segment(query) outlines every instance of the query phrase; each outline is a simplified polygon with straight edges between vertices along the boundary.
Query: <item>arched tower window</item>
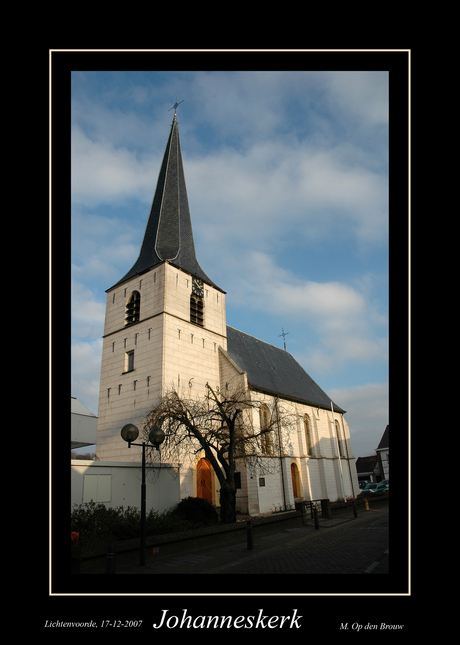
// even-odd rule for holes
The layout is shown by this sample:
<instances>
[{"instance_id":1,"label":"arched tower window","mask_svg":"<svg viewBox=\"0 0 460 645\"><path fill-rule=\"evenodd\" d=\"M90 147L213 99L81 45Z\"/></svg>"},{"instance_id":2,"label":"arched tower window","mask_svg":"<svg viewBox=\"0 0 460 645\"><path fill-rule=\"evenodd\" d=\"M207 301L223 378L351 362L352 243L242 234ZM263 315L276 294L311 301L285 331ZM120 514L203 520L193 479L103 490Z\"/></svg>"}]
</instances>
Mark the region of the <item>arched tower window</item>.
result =
<instances>
[{"instance_id":1,"label":"arched tower window","mask_svg":"<svg viewBox=\"0 0 460 645\"><path fill-rule=\"evenodd\" d=\"M133 291L128 299L125 309L125 326L139 321L140 309L140 293L137 291Z\"/></svg>"},{"instance_id":2,"label":"arched tower window","mask_svg":"<svg viewBox=\"0 0 460 645\"><path fill-rule=\"evenodd\" d=\"M312 433L311 422L309 417L306 413L304 416L304 423L305 435L306 441L307 455L311 455L313 454L313 450L312 445L313 447L312 438Z\"/></svg>"}]
</instances>

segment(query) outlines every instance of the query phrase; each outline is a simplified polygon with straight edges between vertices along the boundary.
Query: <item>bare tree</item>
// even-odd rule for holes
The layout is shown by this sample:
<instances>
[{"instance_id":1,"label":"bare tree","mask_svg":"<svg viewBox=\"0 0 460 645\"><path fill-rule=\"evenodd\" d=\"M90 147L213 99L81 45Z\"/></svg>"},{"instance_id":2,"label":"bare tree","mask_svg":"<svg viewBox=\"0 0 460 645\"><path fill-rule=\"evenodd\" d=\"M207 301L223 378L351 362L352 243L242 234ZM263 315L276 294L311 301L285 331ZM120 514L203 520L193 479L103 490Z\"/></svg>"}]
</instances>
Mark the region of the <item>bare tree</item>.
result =
<instances>
[{"instance_id":1,"label":"bare tree","mask_svg":"<svg viewBox=\"0 0 460 645\"><path fill-rule=\"evenodd\" d=\"M162 456L169 460L183 463L184 456L204 452L218 479L220 487L221 522L226 523L236 522L236 497L235 474L237 462L241 461L266 472L279 462L273 457L282 453L281 428L289 428L292 423L292 416L283 410L279 399L273 398L263 403L263 413L261 409L261 402L247 389L214 389L207 383L205 396L198 399L181 397L174 388L166 393L160 401L145 417L144 431L147 435L152 427L161 427L165 433L165 439L161 448Z\"/></svg>"}]
</instances>

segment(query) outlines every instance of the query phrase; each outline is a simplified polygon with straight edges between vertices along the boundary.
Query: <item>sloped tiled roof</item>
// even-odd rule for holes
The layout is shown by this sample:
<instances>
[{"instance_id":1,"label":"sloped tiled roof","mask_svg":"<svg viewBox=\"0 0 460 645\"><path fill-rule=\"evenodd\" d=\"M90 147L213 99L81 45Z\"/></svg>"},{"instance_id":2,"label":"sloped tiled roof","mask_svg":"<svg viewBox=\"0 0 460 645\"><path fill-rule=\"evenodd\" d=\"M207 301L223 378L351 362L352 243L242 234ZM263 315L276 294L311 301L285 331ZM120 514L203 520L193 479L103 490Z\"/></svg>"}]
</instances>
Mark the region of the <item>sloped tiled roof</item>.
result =
<instances>
[{"instance_id":1,"label":"sloped tiled roof","mask_svg":"<svg viewBox=\"0 0 460 645\"><path fill-rule=\"evenodd\" d=\"M366 473L373 472L377 463L377 459L378 461L377 455L372 455L364 457L359 457L356 461L356 468L358 474L362 473Z\"/></svg>"},{"instance_id":2,"label":"sloped tiled roof","mask_svg":"<svg viewBox=\"0 0 460 645\"><path fill-rule=\"evenodd\" d=\"M377 449L378 450L389 448L389 425L387 425L381 439Z\"/></svg>"},{"instance_id":3,"label":"sloped tiled roof","mask_svg":"<svg viewBox=\"0 0 460 645\"><path fill-rule=\"evenodd\" d=\"M247 372L248 383L255 389L325 409L331 410L331 399L316 383L287 351L283 350L227 325L227 352L232 359L243 371ZM333 402L334 411L345 414L345 411Z\"/></svg>"}]
</instances>

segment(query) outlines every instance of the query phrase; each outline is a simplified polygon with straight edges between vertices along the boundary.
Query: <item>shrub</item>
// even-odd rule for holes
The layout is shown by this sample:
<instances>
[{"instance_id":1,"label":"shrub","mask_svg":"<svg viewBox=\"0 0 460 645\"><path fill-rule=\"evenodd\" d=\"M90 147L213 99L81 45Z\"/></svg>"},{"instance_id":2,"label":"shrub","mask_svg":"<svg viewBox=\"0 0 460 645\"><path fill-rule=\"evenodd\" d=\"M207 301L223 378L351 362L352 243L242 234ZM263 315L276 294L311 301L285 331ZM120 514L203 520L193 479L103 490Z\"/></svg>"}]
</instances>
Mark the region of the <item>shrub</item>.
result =
<instances>
[{"instance_id":1,"label":"shrub","mask_svg":"<svg viewBox=\"0 0 460 645\"><path fill-rule=\"evenodd\" d=\"M71 531L78 532L81 540L86 545L111 538L118 540L128 539L132 537L137 537L140 532L140 510L134 507L108 507L101 503L91 502L75 505L72 510L71 519Z\"/></svg>"},{"instance_id":2,"label":"shrub","mask_svg":"<svg viewBox=\"0 0 460 645\"><path fill-rule=\"evenodd\" d=\"M180 517L192 528L217 524L219 519L218 514L216 510L211 503L204 499L196 498L190 496L181 500L174 510L174 514Z\"/></svg>"},{"instance_id":3,"label":"shrub","mask_svg":"<svg viewBox=\"0 0 460 645\"><path fill-rule=\"evenodd\" d=\"M107 508L104 504L91 502L73 506L71 517L71 531L79 533L80 541L84 544L89 544L99 540L106 540L111 536L115 537L117 532L123 527L123 507L117 508Z\"/></svg>"},{"instance_id":4,"label":"shrub","mask_svg":"<svg viewBox=\"0 0 460 645\"><path fill-rule=\"evenodd\" d=\"M139 537L141 528L141 514L139 509L135 507L108 507L103 504L92 502L74 505L71 515L71 532L79 533L79 545L88 546L111 539L118 541ZM218 513L211 504L205 500L190 497L182 500L174 509L160 513L152 508L146 515L146 535L156 535L212 525L218 522Z\"/></svg>"},{"instance_id":5,"label":"shrub","mask_svg":"<svg viewBox=\"0 0 460 645\"><path fill-rule=\"evenodd\" d=\"M147 515L146 522L146 535L160 535L166 533L174 533L189 528L186 521L179 515L175 514L174 509L160 513L151 509Z\"/></svg>"}]
</instances>

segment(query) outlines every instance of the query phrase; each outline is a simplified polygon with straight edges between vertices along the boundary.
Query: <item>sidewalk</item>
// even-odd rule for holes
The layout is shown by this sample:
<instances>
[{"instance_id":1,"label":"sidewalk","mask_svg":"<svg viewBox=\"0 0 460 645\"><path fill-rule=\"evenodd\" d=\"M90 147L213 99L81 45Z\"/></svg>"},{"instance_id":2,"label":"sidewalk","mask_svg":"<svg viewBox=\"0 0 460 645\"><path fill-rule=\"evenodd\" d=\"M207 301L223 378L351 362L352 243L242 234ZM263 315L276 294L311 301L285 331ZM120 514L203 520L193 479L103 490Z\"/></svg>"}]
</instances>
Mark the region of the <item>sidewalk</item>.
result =
<instances>
[{"instance_id":1,"label":"sidewalk","mask_svg":"<svg viewBox=\"0 0 460 645\"><path fill-rule=\"evenodd\" d=\"M248 549L247 530L220 536L214 536L198 546L181 544L161 546L158 554L153 555L151 546L146 548L146 566L139 566L139 553L117 557L115 574L188 574L315 573L357 573L380 574L389 572L389 543L388 508L370 510L360 514L356 519L352 514L319 521L319 529L315 528L314 522L310 520L303 526L292 528L274 527L272 532L261 532L253 528L253 550Z\"/></svg>"}]
</instances>

